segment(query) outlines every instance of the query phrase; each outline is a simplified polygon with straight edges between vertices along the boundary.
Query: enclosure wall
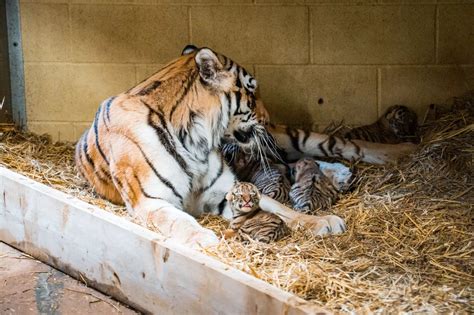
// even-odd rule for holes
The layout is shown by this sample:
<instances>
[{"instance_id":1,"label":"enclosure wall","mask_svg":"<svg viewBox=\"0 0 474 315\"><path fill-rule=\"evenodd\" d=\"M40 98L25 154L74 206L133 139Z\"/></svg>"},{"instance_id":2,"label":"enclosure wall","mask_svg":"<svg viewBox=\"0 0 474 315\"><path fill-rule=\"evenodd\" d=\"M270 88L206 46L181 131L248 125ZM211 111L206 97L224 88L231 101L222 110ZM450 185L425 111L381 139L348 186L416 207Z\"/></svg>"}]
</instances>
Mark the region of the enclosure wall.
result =
<instances>
[{"instance_id":1,"label":"enclosure wall","mask_svg":"<svg viewBox=\"0 0 474 315\"><path fill-rule=\"evenodd\" d=\"M180 54L183 47L189 43L211 47L242 64L258 78L261 95L274 121L320 128L332 120L342 119L351 124L371 123L390 105L399 103L414 107L421 116L428 104L439 102L474 88L474 1L408 0L315 0L311 1L245 0L199 0L195 1L149 0L31 0L21 2L21 20L25 66L26 96L29 130L41 133L46 132L60 140L75 140L90 123L100 102L107 97L128 89Z\"/></svg>"}]
</instances>

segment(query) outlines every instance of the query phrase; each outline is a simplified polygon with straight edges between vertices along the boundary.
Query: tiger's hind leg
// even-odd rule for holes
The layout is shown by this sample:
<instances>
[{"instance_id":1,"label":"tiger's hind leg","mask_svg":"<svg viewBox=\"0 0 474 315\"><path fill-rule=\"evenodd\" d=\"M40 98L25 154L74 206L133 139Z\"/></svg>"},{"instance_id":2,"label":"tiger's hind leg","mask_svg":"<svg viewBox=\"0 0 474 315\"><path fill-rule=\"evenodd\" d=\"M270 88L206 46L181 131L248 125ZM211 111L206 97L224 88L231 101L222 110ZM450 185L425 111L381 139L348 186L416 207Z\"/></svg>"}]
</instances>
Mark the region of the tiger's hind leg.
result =
<instances>
[{"instance_id":1,"label":"tiger's hind leg","mask_svg":"<svg viewBox=\"0 0 474 315\"><path fill-rule=\"evenodd\" d=\"M146 226L154 228L166 237L169 237L181 243L194 248L216 244L218 240L217 236L210 230L204 228L190 215L184 211L183 202L189 192L190 187L168 180L169 176L165 176L157 171L159 162L150 158L153 152L146 152L145 146L141 146L131 138L120 135L109 135L114 144L110 151L110 167L112 179L126 204L128 211ZM180 169L176 167L176 174L180 173Z\"/></svg>"},{"instance_id":2,"label":"tiger's hind leg","mask_svg":"<svg viewBox=\"0 0 474 315\"><path fill-rule=\"evenodd\" d=\"M123 201L111 178L109 166L105 160L101 158L96 145L90 145L91 143L95 144L94 140L89 139L95 136L87 129L76 144L75 153L75 164L79 174L91 184L95 191L99 196L108 200L116 204L123 204Z\"/></svg>"},{"instance_id":3,"label":"tiger's hind leg","mask_svg":"<svg viewBox=\"0 0 474 315\"><path fill-rule=\"evenodd\" d=\"M267 130L274 138L280 149L285 153L288 160L297 160L303 157L327 157L342 158L346 160L360 160L368 163L379 164L394 162L399 158L414 152L417 146L411 143L389 144L374 143L358 140L349 140L333 136L300 130L282 126L268 126Z\"/></svg>"}]
</instances>

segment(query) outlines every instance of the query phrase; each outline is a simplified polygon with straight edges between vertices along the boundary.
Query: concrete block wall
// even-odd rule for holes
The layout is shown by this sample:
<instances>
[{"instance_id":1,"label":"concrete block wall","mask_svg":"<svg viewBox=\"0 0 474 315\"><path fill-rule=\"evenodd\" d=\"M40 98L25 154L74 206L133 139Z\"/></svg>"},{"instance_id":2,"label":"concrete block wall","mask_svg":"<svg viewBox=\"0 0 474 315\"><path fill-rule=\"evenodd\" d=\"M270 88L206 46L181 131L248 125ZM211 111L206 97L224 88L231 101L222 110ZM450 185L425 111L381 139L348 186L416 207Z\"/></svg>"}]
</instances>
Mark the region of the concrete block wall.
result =
<instances>
[{"instance_id":1,"label":"concrete block wall","mask_svg":"<svg viewBox=\"0 0 474 315\"><path fill-rule=\"evenodd\" d=\"M344 119L347 123L357 125L373 122L390 104L406 104L422 115L427 105L461 94L474 86L474 0L195 0L21 0L21 17L24 53L27 109L29 130L41 133L45 132L60 140L76 140L93 119L95 111L102 100L129 88L180 54L182 48L189 43L211 47L242 64L258 78L261 96L269 109L274 122L320 129L331 121Z\"/></svg>"}]
</instances>

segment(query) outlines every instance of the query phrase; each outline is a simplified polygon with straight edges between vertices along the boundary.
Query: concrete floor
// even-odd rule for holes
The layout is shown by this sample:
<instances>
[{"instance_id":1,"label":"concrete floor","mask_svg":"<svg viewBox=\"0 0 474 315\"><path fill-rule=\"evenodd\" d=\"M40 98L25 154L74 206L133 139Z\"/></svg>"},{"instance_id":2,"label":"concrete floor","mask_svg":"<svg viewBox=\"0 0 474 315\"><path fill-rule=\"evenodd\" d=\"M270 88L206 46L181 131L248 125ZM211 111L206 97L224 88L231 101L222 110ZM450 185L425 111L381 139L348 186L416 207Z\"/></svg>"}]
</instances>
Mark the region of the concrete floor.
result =
<instances>
[{"instance_id":1,"label":"concrete floor","mask_svg":"<svg viewBox=\"0 0 474 315\"><path fill-rule=\"evenodd\" d=\"M41 314L54 315L61 314L139 314L99 292L87 287L82 283L55 269L36 260L5 244L0 241L0 314L14 314L18 315Z\"/></svg>"}]
</instances>

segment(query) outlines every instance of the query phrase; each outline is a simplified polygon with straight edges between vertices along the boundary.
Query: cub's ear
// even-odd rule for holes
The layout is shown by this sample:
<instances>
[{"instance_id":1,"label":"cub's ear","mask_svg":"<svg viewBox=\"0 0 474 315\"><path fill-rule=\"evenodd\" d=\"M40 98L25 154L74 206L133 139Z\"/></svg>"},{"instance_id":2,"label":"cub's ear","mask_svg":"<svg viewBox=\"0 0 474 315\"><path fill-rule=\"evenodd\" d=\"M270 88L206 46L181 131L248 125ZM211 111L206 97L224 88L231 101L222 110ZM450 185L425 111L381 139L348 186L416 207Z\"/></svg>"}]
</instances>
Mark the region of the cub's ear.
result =
<instances>
[{"instance_id":1,"label":"cub's ear","mask_svg":"<svg viewBox=\"0 0 474 315\"><path fill-rule=\"evenodd\" d=\"M228 201L232 201L233 197L231 192L228 192L225 197L226 200Z\"/></svg>"},{"instance_id":2,"label":"cub's ear","mask_svg":"<svg viewBox=\"0 0 474 315\"><path fill-rule=\"evenodd\" d=\"M199 68L201 78L206 82L213 85L218 84L218 73L223 67L216 54L211 50L207 48L204 48L199 50L195 57L195 60Z\"/></svg>"},{"instance_id":3,"label":"cub's ear","mask_svg":"<svg viewBox=\"0 0 474 315\"><path fill-rule=\"evenodd\" d=\"M199 49L195 46L191 44L187 44L189 45L186 45L182 51L181 55L184 56L182 55L187 55L192 53L198 50Z\"/></svg>"}]
</instances>

